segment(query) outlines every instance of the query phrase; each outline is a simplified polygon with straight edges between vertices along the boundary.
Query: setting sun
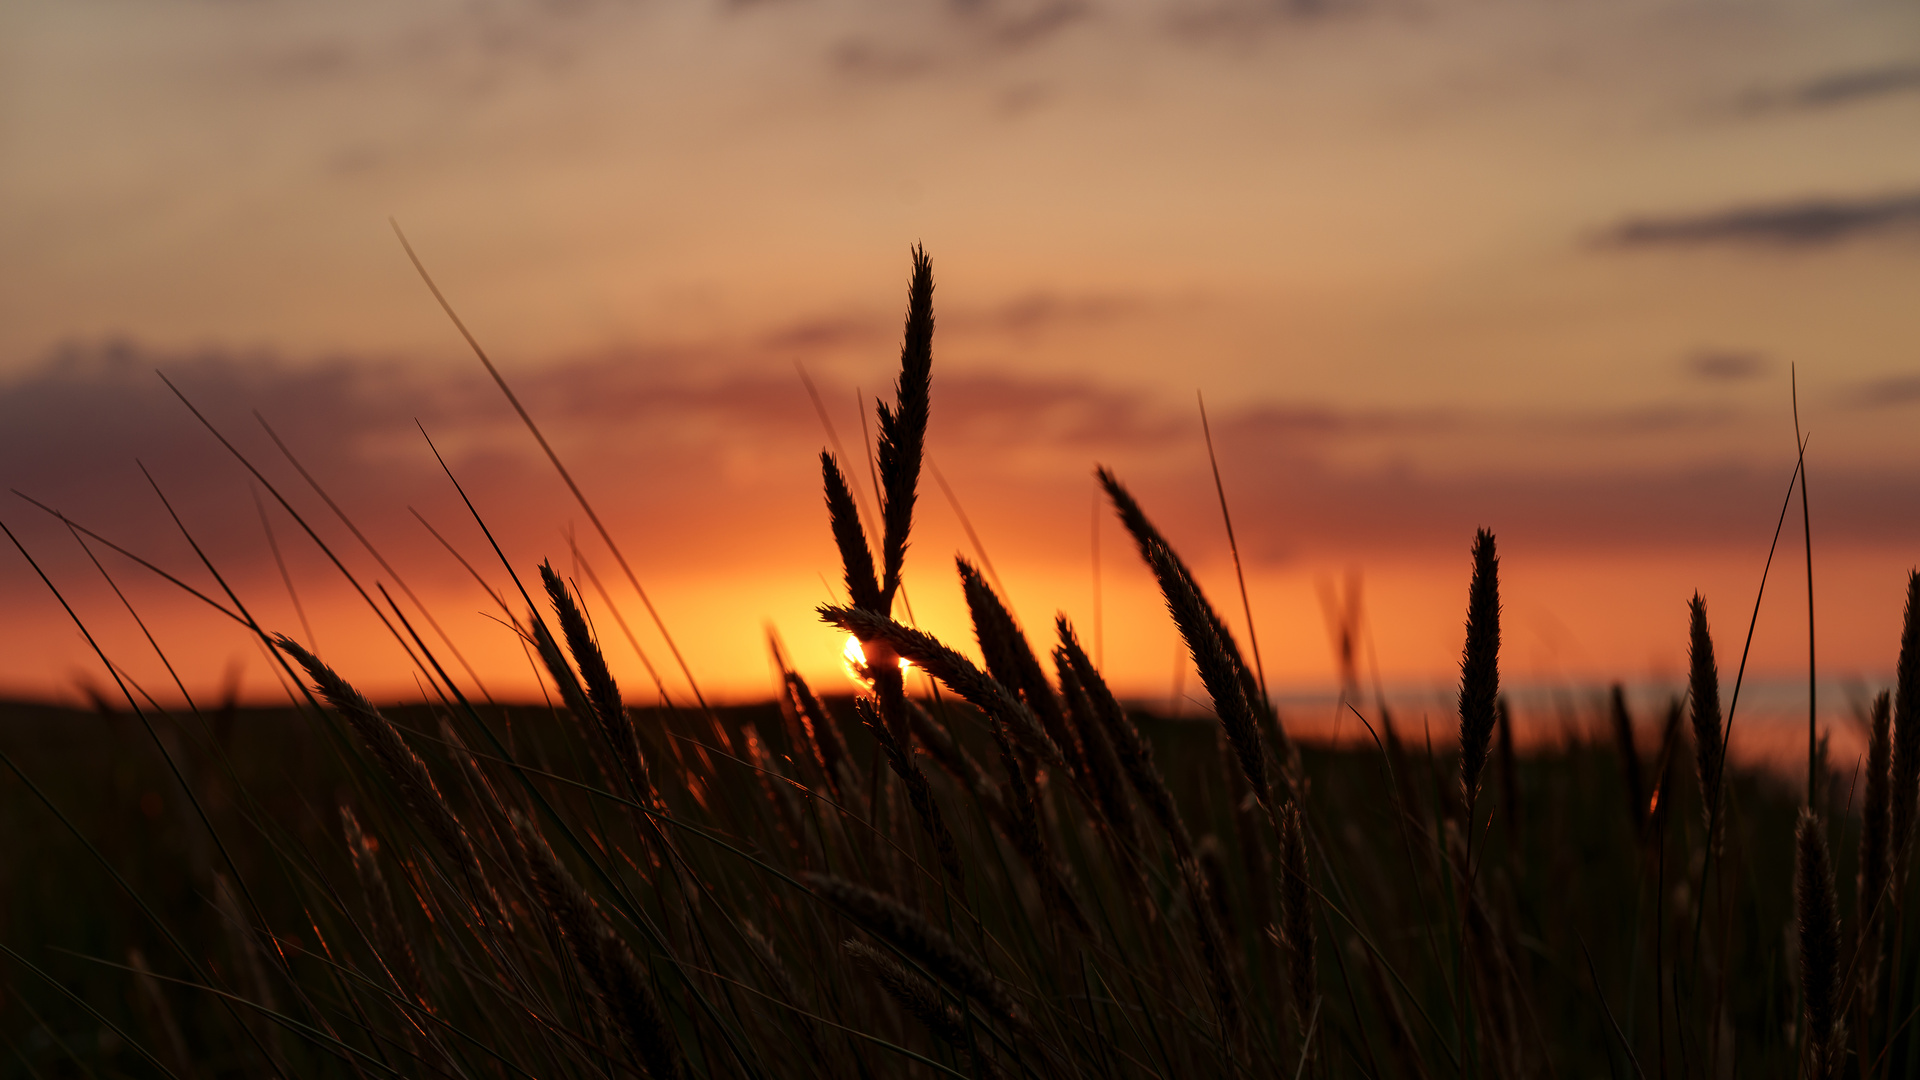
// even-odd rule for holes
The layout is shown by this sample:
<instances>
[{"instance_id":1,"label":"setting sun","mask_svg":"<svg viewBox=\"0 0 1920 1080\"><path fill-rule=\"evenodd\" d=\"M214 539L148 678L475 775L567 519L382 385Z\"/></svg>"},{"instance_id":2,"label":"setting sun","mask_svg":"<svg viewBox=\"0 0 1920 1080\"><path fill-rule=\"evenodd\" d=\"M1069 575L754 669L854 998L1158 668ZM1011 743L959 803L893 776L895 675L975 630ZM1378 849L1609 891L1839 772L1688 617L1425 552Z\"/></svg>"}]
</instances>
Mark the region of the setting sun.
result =
<instances>
[{"instance_id":1,"label":"setting sun","mask_svg":"<svg viewBox=\"0 0 1920 1080\"><path fill-rule=\"evenodd\" d=\"M843 665L847 675L862 690L871 691L872 683L864 647L856 636L848 635L842 653ZM903 657L897 659L899 667L903 673L910 671L914 666L910 660Z\"/></svg>"}]
</instances>

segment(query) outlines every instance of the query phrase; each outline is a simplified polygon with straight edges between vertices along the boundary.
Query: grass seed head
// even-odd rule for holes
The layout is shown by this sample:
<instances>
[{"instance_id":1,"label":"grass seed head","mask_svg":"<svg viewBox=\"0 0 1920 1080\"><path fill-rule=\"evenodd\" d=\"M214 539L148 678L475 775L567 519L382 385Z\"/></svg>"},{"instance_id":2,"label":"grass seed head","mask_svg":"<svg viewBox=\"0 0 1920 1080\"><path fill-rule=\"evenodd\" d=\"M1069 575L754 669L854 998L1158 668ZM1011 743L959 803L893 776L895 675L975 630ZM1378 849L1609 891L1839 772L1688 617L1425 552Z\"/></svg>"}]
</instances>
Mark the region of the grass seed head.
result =
<instances>
[{"instance_id":1,"label":"grass seed head","mask_svg":"<svg viewBox=\"0 0 1920 1080\"><path fill-rule=\"evenodd\" d=\"M1005 986L990 973L985 964L922 916L891 897L845 879L826 874L810 873L800 876L807 885L868 932L888 942L956 990L976 1000L991 1013L1017 1027L1026 1027L1025 1014Z\"/></svg>"},{"instance_id":2,"label":"grass seed head","mask_svg":"<svg viewBox=\"0 0 1920 1080\"><path fill-rule=\"evenodd\" d=\"M1864 787L1861 803L1861 830L1857 880L1857 921L1858 947L1856 953L1861 989L1858 1000L1870 1011L1876 998L1872 991L1880 955L1879 936L1873 931L1885 923L1883 916L1887 909L1891 859L1890 748L1890 695L1883 691L1873 702L1870 713Z\"/></svg>"},{"instance_id":3,"label":"grass seed head","mask_svg":"<svg viewBox=\"0 0 1920 1080\"><path fill-rule=\"evenodd\" d=\"M1910 860L1915 817L1920 808L1920 732L1920 570L1909 574L1892 709L1891 817L1895 886L1896 892L1904 890L1905 868Z\"/></svg>"},{"instance_id":4,"label":"grass seed head","mask_svg":"<svg viewBox=\"0 0 1920 1080\"><path fill-rule=\"evenodd\" d=\"M1689 603L1690 635L1689 659L1690 663L1689 689L1691 708L1690 715L1695 747L1695 755L1704 811L1710 820L1717 821L1716 809L1720 795L1725 750L1717 668L1704 600L1697 592Z\"/></svg>"},{"instance_id":5,"label":"grass seed head","mask_svg":"<svg viewBox=\"0 0 1920 1080\"><path fill-rule=\"evenodd\" d=\"M1461 683L1458 697L1461 787L1469 806L1476 800L1494 732L1499 684L1498 659L1500 643L1500 605L1498 585L1498 563L1494 534L1484 529L1477 532L1473 550L1473 566L1461 668Z\"/></svg>"},{"instance_id":6,"label":"grass seed head","mask_svg":"<svg viewBox=\"0 0 1920 1080\"><path fill-rule=\"evenodd\" d=\"M1838 907L1825 828L1820 816L1808 808L1801 813L1796 835L1795 900L1803 1002L1811 1077L1827 1077L1843 1048L1838 1037L1837 1017L1840 946Z\"/></svg>"},{"instance_id":7,"label":"grass seed head","mask_svg":"<svg viewBox=\"0 0 1920 1080\"><path fill-rule=\"evenodd\" d=\"M274 638L275 645L302 666L323 698L344 718L398 790L404 803L420 824L474 880L470 884L480 892L484 878L470 839L435 783L426 765L379 710L326 664L284 635Z\"/></svg>"},{"instance_id":8,"label":"grass seed head","mask_svg":"<svg viewBox=\"0 0 1920 1080\"><path fill-rule=\"evenodd\" d=\"M934 326L932 303L934 287L930 260L922 247L913 248L913 264L901 357L901 373L895 387L895 405L878 404L879 439L876 455L882 490L883 542L882 546L883 578L878 612L885 615L899 586L912 520L930 410L931 349Z\"/></svg>"},{"instance_id":9,"label":"grass seed head","mask_svg":"<svg viewBox=\"0 0 1920 1080\"><path fill-rule=\"evenodd\" d=\"M1068 724L1061 703L1048 682L1031 646L1006 606L975 567L963 557L955 559L978 642L990 674L997 682L1018 694L1039 721L1050 739L1062 750L1076 774L1085 775L1084 756Z\"/></svg>"},{"instance_id":10,"label":"grass seed head","mask_svg":"<svg viewBox=\"0 0 1920 1080\"><path fill-rule=\"evenodd\" d=\"M1282 916L1285 930L1284 937L1287 948L1289 981L1299 1030L1304 1036L1317 992L1315 945L1315 905L1302 812L1297 802L1281 810Z\"/></svg>"},{"instance_id":11,"label":"grass seed head","mask_svg":"<svg viewBox=\"0 0 1920 1080\"><path fill-rule=\"evenodd\" d=\"M954 1049L969 1054L981 1080L995 1080L1006 1075L995 1060L979 1052L977 1042L969 1036L965 1019L958 1009L942 998L938 988L880 950L857 940L847 940L841 946L857 967L872 977L895 1002L934 1036Z\"/></svg>"},{"instance_id":12,"label":"grass seed head","mask_svg":"<svg viewBox=\"0 0 1920 1080\"><path fill-rule=\"evenodd\" d=\"M652 1077L671 1080L683 1074L682 1060L677 1038L652 987L651 980L623 940L559 860L535 825L516 810L508 815L523 848L535 893L634 1055Z\"/></svg>"},{"instance_id":13,"label":"grass seed head","mask_svg":"<svg viewBox=\"0 0 1920 1080\"><path fill-rule=\"evenodd\" d=\"M830 452L821 451L821 466L830 526L840 557L849 598L854 605L881 614L882 597L867 539L851 489L837 461Z\"/></svg>"},{"instance_id":14,"label":"grass seed head","mask_svg":"<svg viewBox=\"0 0 1920 1080\"><path fill-rule=\"evenodd\" d=\"M652 780L631 719L625 709L621 695L591 628L570 590L549 563L541 563L541 577L583 685L591 717L621 777L636 799L644 801L651 799Z\"/></svg>"}]
</instances>

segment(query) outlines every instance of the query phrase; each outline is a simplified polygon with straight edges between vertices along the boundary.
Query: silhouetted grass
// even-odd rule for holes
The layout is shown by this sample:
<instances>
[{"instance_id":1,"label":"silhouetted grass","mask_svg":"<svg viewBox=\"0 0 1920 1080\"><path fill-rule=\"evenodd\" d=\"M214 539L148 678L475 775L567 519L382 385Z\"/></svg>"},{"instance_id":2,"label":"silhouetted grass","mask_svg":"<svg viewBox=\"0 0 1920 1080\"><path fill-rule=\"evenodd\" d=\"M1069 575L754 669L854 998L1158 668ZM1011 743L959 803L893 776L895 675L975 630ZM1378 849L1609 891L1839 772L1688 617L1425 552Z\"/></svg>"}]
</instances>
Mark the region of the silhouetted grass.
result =
<instances>
[{"instance_id":1,"label":"silhouetted grass","mask_svg":"<svg viewBox=\"0 0 1920 1080\"><path fill-rule=\"evenodd\" d=\"M1557 740L1516 747L1513 725L1530 719L1500 696L1498 559L1491 530L1471 538L1457 706L1427 717L1341 700L1375 740L1357 749L1292 740L1226 620L1117 474L1098 478L1156 581L1214 704L1213 717L1173 721L1121 703L1065 618L1031 641L1006 598L964 559L957 568L982 663L915 627L899 598L932 407L932 264L916 248L896 400L878 404L880 535L874 548L839 460L821 457L828 520L852 603L818 613L864 643L864 688L856 697L818 693L774 646L783 695L755 708L636 708L622 700L581 591L542 564L540 596L500 605L552 686L550 706L477 704L379 583L357 589L416 660L433 704L377 705L302 643L269 639L311 695L284 709L161 712L131 692L88 713L21 704L0 710L0 749L14 778L0 802L0 935L9 955L0 1004L0 1074L29 1076L836 1077L1909 1076L1920 945L1905 899L1920 753L1914 577L1896 689L1876 702L1859 800L1838 762L1812 792L1731 763L1704 600L1674 601L1691 634L1691 693L1639 728L1619 692L1575 705ZM1498 735L1501 814L1478 806ZM219 607L248 624L240 596ZM149 753L120 748L150 730Z\"/></svg>"}]
</instances>

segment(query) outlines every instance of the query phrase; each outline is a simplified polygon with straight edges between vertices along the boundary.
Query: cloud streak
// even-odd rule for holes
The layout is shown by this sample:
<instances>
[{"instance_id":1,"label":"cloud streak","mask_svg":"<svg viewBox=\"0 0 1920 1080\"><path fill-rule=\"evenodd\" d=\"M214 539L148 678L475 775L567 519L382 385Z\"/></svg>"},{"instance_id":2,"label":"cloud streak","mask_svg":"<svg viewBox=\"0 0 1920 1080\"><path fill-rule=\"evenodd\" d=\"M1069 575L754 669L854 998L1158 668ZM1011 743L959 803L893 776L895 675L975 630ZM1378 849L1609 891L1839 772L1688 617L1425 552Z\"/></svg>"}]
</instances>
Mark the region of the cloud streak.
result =
<instances>
[{"instance_id":1,"label":"cloud streak","mask_svg":"<svg viewBox=\"0 0 1920 1080\"><path fill-rule=\"evenodd\" d=\"M1909 61L1834 72L1783 89L1758 91L1749 97L1747 107L1755 112L1769 112L1785 110L1820 110L1856 104L1904 94L1920 93L1920 62Z\"/></svg>"},{"instance_id":2,"label":"cloud streak","mask_svg":"<svg viewBox=\"0 0 1920 1080\"><path fill-rule=\"evenodd\" d=\"M1920 190L1876 196L1816 198L1744 206L1692 214L1630 218L1609 229L1602 238L1603 245L1622 248L1697 247L1721 245L1807 250L1848 240L1911 231L1920 226Z\"/></svg>"},{"instance_id":3,"label":"cloud streak","mask_svg":"<svg viewBox=\"0 0 1920 1080\"><path fill-rule=\"evenodd\" d=\"M1765 375L1771 366L1767 357L1757 352L1741 350L1707 349L1698 351L1686 358L1685 367L1689 375L1700 380L1716 383L1734 383L1751 381Z\"/></svg>"},{"instance_id":4,"label":"cloud streak","mask_svg":"<svg viewBox=\"0 0 1920 1080\"><path fill-rule=\"evenodd\" d=\"M1909 373L1870 381L1856 388L1847 398L1849 404L1859 409L1881 409L1910 406L1920 402L1920 374Z\"/></svg>"}]
</instances>

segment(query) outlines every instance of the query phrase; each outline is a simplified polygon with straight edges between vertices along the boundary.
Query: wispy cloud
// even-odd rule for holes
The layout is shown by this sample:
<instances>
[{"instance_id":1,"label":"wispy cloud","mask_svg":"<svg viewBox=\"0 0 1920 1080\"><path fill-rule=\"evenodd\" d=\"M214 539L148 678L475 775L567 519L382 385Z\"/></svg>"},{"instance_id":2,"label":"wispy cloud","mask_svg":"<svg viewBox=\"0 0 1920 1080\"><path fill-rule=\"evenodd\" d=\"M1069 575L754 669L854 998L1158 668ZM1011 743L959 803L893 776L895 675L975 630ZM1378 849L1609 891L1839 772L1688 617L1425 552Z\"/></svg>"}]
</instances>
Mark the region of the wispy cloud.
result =
<instances>
[{"instance_id":1,"label":"wispy cloud","mask_svg":"<svg viewBox=\"0 0 1920 1080\"><path fill-rule=\"evenodd\" d=\"M1825 109L1906 94L1920 93L1920 61L1900 62L1833 72L1788 87L1758 90L1748 95L1743 103L1750 111L1763 112L1798 109Z\"/></svg>"},{"instance_id":2,"label":"wispy cloud","mask_svg":"<svg viewBox=\"0 0 1920 1080\"><path fill-rule=\"evenodd\" d=\"M1025 5L997 4L980 0L965 0L955 6L963 11L979 12L985 15L985 32L995 43L1008 48L1022 48L1041 43L1095 14L1092 6L1080 0L1047 0Z\"/></svg>"},{"instance_id":3,"label":"wispy cloud","mask_svg":"<svg viewBox=\"0 0 1920 1080\"><path fill-rule=\"evenodd\" d=\"M1707 382L1728 383L1751 381L1765 375L1772 365L1764 354L1748 350L1702 349L1686 357L1684 367L1690 376Z\"/></svg>"},{"instance_id":4,"label":"wispy cloud","mask_svg":"<svg viewBox=\"0 0 1920 1080\"><path fill-rule=\"evenodd\" d=\"M1625 248L1729 244L1784 248L1808 248L1863 237L1909 230L1920 225L1920 192L1912 191L1877 196L1816 198L1744 206L1698 213L1628 219L1608 230L1602 240L1607 245Z\"/></svg>"},{"instance_id":5,"label":"wispy cloud","mask_svg":"<svg viewBox=\"0 0 1920 1080\"><path fill-rule=\"evenodd\" d=\"M1103 324L1139 314L1149 305L1138 297L1110 294L1067 295L1051 292L1031 292L1011 299L993 308L958 313L958 325L966 328L1005 333L1028 334L1063 326Z\"/></svg>"},{"instance_id":6,"label":"wispy cloud","mask_svg":"<svg viewBox=\"0 0 1920 1080\"><path fill-rule=\"evenodd\" d=\"M907 12L888 29L872 25L876 20L864 20L860 28L839 39L828 51L829 68L845 76L878 81L905 80L1037 50L1056 41L1076 27L1099 16L1096 7L1084 0L949 0L944 4L929 4Z\"/></svg>"},{"instance_id":7,"label":"wispy cloud","mask_svg":"<svg viewBox=\"0 0 1920 1080\"><path fill-rule=\"evenodd\" d=\"M213 73L239 78L256 87L290 89L389 76L403 76L419 86L452 84L461 93L473 93L525 74L557 74L571 69L613 29L632 22L641 12L632 6L608 0L512 0L503 3L426 5L387 13L384 17L337 22L328 30L300 28L256 38L238 30Z\"/></svg>"},{"instance_id":8,"label":"wispy cloud","mask_svg":"<svg viewBox=\"0 0 1920 1080\"><path fill-rule=\"evenodd\" d=\"M1056 330L1104 326L1144 315L1178 301L1151 301L1143 297L1117 293L1066 293L1051 291L1033 291L1015 295L999 303L975 307L957 307L941 315L940 326L948 336L987 337L1027 337ZM895 318L874 313L844 313L811 316L776 326L760 337L758 346L776 352L806 353L873 346L897 340L900 327Z\"/></svg>"},{"instance_id":9,"label":"wispy cloud","mask_svg":"<svg viewBox=\"0 0 1920 1080\"><path fill-rule=\"evenodd\" d=\"M1283 24L1348 12L1361 8L1367 0L1199 0L1171 5L1165 23L1176 37L1199 41L1237 39Z\"/></svg>"},{"instance_id":10,"label":"wispy cloud","mask_svg":"<svg viewBox=\"0 0 1920 1080\"><path fill-rule=\"evenodd\" d=\"M1920 374L1904 374L1869 381L1855 388L1847 397L1848 403L1857 408L1870 409L1911 406L1920 403Z\"/></svg>"},{"instance_id":11,"label":"wispy cloud","mask_svg":"<svg viewBox=\"0 0 1920 1080\"><path fill-rule=\"evenodd\" d=\"M863 37L851 37L836 43L829 51L829 63L832 70L848 77L879 81L905 80L928 74L940 66L943 58L936 53L923 48L882 43Z\"/></svg>"}]
</instances>

